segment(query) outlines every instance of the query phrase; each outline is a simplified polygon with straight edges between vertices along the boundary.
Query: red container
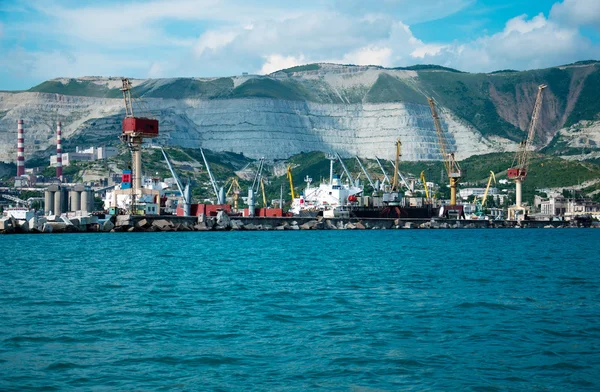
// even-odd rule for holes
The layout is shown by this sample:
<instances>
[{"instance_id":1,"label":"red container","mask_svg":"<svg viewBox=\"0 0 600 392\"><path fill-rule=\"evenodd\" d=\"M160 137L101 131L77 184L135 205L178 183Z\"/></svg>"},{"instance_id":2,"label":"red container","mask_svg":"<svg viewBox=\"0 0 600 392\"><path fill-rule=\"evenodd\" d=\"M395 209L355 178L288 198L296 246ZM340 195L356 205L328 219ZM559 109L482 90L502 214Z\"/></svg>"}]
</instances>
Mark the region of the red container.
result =
<instances>
[{"instance_id":1,"label":"red container","mask_svg":"<svg viewBox=\"0 0 600 392\"><path fill-rule=\"evenodd\" d=\"M158 120L143 118L128 117L123 119L122 125L123 133L126 134L135 133L139 134L143 137L154 137L158 136L159 132L159 125Z\"/></svg>"}]
</instances>

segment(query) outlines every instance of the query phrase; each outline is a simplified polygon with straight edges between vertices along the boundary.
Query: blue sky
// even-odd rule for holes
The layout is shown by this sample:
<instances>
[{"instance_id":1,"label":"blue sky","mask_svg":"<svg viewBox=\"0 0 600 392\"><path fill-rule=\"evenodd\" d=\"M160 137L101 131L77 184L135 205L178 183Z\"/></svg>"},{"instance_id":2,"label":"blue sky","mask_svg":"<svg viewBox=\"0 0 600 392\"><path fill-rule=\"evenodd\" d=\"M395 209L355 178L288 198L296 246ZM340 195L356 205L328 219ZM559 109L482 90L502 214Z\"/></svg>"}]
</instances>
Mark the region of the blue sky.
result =
<instances>
[{"instance_id":1,"label":"blue sky","mask_svg":"<svg viewBox=\"0 0 600 392\"><path fill-rule=\"evenodd\" d=\"M46 0L0 0L0 90L27 89L50 78L88 76L125 76L137 78L191 76L202 77L235 75L244 72L264 74L295 65L316 62L327 62L382 65L387 67L404 66L422 63L443 65L471 72L488 72L500 69L529 69L564 64L580 60L600 59L600 0L373 0L312 0L284 2L271 0L138 0L134 1Z\"/></svg>"}]
</instances>

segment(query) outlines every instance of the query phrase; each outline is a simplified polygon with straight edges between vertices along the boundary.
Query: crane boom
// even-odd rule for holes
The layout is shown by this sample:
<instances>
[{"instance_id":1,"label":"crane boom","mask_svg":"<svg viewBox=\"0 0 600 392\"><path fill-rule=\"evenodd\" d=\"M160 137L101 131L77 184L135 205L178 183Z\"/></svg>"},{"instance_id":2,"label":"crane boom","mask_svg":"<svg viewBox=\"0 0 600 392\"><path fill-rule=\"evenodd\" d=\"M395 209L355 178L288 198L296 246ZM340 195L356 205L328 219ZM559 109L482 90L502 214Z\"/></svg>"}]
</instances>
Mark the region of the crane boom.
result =
<instances>
[{"instance_id":1,"label":"crane boom","mask_svg":"<svg viewBox=\"0 0 600 392\"><path fill-rule=\"evenodd\" d=\"M366 177L374 191L378 191L377 190L374 183L366 170L366 169L360 160L358 156L355 156L356 160L357 160L359 165Z\"/></svg>"},{"instance_id":2,"label":"crane boom","mask_svg":"<svg viewBox=\"0 0 600 392\"><path fill-rule=\"evenodd\" d=\"M436 133L442 158L446 172L450 181L451 195L450 205L456 205L456 189L462 175L462 172L459 164L455 159L454 152L449 151L447 139L442 129L438 114L436 108L434 98L428 98L429 103L434 123Z\"/></svg>"},{"instance_id":3,"label":"crane boom","mask_svg":"<svg viewBox=\"0 0 600 392\"><path fill-rule=\"evenodd\" d=\"M164 157L168 167L175 180L177 186L183 198L184 196L183 188L182 184L179 178L175 172L170 162L166 153L162 147L160 147L160 149Z\"/></svg>"},{"instance_id":4,"label":"crane boom","mask_svg":"<svg viewBox=\"0 0 600 392\"><path fill-rule=\"evenodd\" d=\"M295 195L293 181L291 169L291 165L288 165L287 172L287 174L289 181L291 192L291 196L293 201L295 199Z\"/></svg>"},{"instance_id":5,"label":"crane boom","mask_svg":"<svg viewBox=\"0 0 600 392\"><path fill-rule=\"evenodd\" d=\"M401 154L401 142L399 137L396 142L396 152L394 168L393 180L391 186L391 191L396 193L399 189L399 181L398 177L399 171L399 161Z\"/></svg>"},{"instance_id":6,"label":"crane boom","mask_svg":"<svg viewBox=\"0 0 600 392\"><path fill-rule=\"evenodd\" d=\"M344 171L347 176L349 181L352 181L353 178L345 164L342 159L338 152L336 155Z\"/></svg>"},{"instance_id":7,"label":"crane boom","mask_svg":"<svg viewBox=\"0 0 600 392\"><path fill-rule=\"evenodd\" d=\"M426 180L425 176L425 172L423 170L420 174L420 179L424 187L426 198L429 199L429 191Z\"/></svg>"},{"instance_id":8,"label":"crane boom","mask_svg":"<svg viewBox=\"0 0 600 392\"><path fill-rule=\"evenodd\" d=\"M264 180L261 176L260 182L261 190L262 191L263 205L264 208L267 208L267 202L265 190L264 184Z\"/></svg>"},{"instance_id":9,"label":"crane boom","mask_svg":"<svg viewBox=\"0 0 600 392\"><path fill-rule=\"evenodd\" d=\"M493 179L494 184L496 184L496 180L495 175L493 171L490 171L490 175L482 201L482 208L485 207L489 191L492 181Z\"/></svg>"},{"instance_id":10,"label":"crane boom","mask_svg":"<svg viewBox=\"0 0 600 392\"><path fill-rule=\"evenodd\" d=\"M528 148L533 145L533 141L535 134L535 130L539 117L542 101L544 89L548 86L544 85L538 86L538 90L531 119L528 130L527 139L521 143L513 161L513 165L507 172L508 178L515 181L515 205L516 209L522 209L522 182L527 177L531 154ZM512 216L511 211L509 211L509 218Z\"/></svg>"},{"instance_id":11,"label":"crane boom","mask_svg":"<svg viewBox=\"0 0 600 392\"><path fill-rule=\"evenodd\" d=\"M531 119L528 130L527 139L520 143L520 145L513 162L513 166L508 171L508 177L512 179L517 179L524 180L527 175L527 171L529 166L531 154L530 152L530 148L533 144L533 140L535 136L535 129L538 121L543 98L543 92L547 85L538 85L538 90Z\"/></svg>"},{"instance_id":12,"label":"crane boom","mask_svg":"<svg viewBox=\"0 0 600 392\"><path fill-rule=\"evenodd\" d=\"M210 167L207 160L205 156L202 147L200 150L202 156L209 175L209 178L214 191L217 198L217 204L224 204L224 200L221 200L220 193L218 189L216 181L210 169Z\"/></svg>"},{"instance_id":13,"label":"crane boom","mask_svg":"<svg viewBox=\"0 0 600 392\"><path fill-rule=\"evenodd\" d=\"M10 200L17 203L18 204L16 205L21 204L24 206L29 206L29 202L21 199L15 196L10 195L6 194L2 194L1 196L6 199Z\"/></svg>"},{"instance_id":14,"label":"crane boom","mask_svg":"<svg viewBox=\"0 0 600 392\"><path fill-rule=\"evenodd\" d=\"M382 164L381 163L377 156L375 156L375 158L384 176L384 180L388 180L386 181L391 184L390 180L385 171Z\"/></svg>"}]
</instances>

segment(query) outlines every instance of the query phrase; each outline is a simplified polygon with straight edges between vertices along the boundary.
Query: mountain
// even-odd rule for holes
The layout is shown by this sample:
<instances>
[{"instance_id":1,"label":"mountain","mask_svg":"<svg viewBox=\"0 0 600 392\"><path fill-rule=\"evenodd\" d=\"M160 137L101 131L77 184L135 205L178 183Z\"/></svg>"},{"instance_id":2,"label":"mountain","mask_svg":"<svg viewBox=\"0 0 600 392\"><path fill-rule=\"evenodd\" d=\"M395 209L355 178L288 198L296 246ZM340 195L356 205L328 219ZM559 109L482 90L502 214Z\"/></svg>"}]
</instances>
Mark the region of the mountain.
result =
<instances>
[{"instance_id":1,"label":"mountain","mask_svg":"<svg viewBox=\"0 0 600 392\"><path fill-rule=\"evenodd\" d=\"M217 78L182 78L133 80L134 90L151 114L160 120L159 144L235 152L254 158L282 159L304 151L337 151L346 156L392 158L395 139L401 137L403 161L432 160L440 158L434 127L426 97L434 96L449 142L459 159L487 153L513 151L525 136L539 83L547 84L535 143L537 148L549 154L568 155L575 159L598 158L600 153L600 102L595 96L600 87L600 62L588 61L553 68L518 72L507 70L486 74L473 74L439 66L423 65L402 68L325 64L313 64L286 69L266 76L251 75ZM117 143L124 110L119 77L84 77L76 79L52 79L24 92L0 92L0 161L14 161L16 154L16 121L23 118L25 124L25 152L27 159L36 151L49 153L55 141L55 121L62 120L64 147L67 151L77 146ZM138 116L146 113L136 108Z\"/></svg>"}]
</instances>

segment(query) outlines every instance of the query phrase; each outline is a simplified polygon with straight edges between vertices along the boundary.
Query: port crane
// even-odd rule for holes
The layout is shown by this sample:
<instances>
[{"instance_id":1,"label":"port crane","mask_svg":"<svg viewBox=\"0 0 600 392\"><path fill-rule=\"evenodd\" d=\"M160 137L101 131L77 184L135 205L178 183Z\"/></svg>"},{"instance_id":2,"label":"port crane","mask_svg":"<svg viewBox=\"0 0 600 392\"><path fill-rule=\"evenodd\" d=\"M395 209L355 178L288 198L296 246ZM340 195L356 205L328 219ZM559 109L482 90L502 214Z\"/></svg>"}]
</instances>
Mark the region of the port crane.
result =
<instances>
[{"instance_id":1,"label":"port crane","mask_svg":"<svg viewBox=\"0 0 600 392\"><path fill-rule=\"evenodd\" d=\"M189 184L189 180L184 187L174 170L166 153L162 147L160 149L164 157L168 167L175 180L177 186L182 198L183 203L183 212L185 216L190 216L191 208L191 192Z\"/></svg>"},{"instance_id":2,"label":"port crane","mask_svg":"<svg viewBox=\"0 0 600 392\"><path fill-rule=\"evenodd\" d=\"M132 84L128 78L122 78L122 90L125 106L125 117L122 122L122 133L119 138L124 143L126 143L131 152L132 158L132 179L133 185L131 190L132 196L131 207L134 212L135 197L141 197L143 192L142 189L142 168L141 149L144 139L157 137L159 133L159 124L158 120L152 117L143 101L138 97L134 100L132 97ZM144 118L134 114L134 102L140 110L147 112Z\"/></svg>"},{"instance_id":3,"label":"port crane","mask_svg":"<svg viewBox=\"0 0 600 392\"><path fill-rule=\"evenodd\" d=\"M520 145L515 155L512 166L508 170L507 174L509 179L514 180L515 184L515 206L509 208L509 220L516 219L519 214L524 214L525 210L522 205L522 183L527 176L531 155L530 149L533 145L533 141L535 134L535 129L538 122L542 103L544 89L548 86L543 84L538 87L536 99L528 130L527 137Z\"/></svg>"},{"instance_id":4,"label":"port crane","mask_svg":"<svg viewBox=\"0 0 600 392\"><path fill-rule=\"evenodd\" d=\"M480 202L478 199L476 202L476 209L475 216L480 217L484 215L484 210L492 182L492 180L495 185L496 183L495 173L492 171L490 171L490 175L488 179L487 185L483 196Z\"/></svg>"},{"instance_id":5,"label":"port crane","mask_svg":"<svg viewBox=\"0 0 600 392\"><path fill-rule=\"evenodd\" d=\"M216 204L220 205L225 204L225 195L224 188L222 187L218 187L217 183L213 175L208 162L206 158L202 148L201 147L200 151L209 176L209 178L215 194L217 198L217 202Z\"/></svg>"},{"instance_id":6,"label":"port crane","mask_svg":"<svg viewBox=\"0 0 600 392\"><path fill-rule=\"evenodd\" d=\"M260 185L262 193L263 203L263 208L267 208L267 202L264 183L264 179L262 176L260 179Z\"/></svg>"},{"instance_id":7,"label":"port crane","mask_svg":"<svg viewBox=\"0 0 600 392\"><path fill-rule=\"evenodd\" d=\"M289 182L291 191L291 195L292 201L295 199L295 195L293 181L292 173L291 169L291 165L288 165L287 170L287 175Z\"/></svg>"},{"instance_id":8,"label":"port crane","mask_svg":"<svg viewBox=\"0 0 600 392\"><path fill-rule=\"evenodd\" d=\"M369 183L373 189L373 192L377 192L378 190L375 184L372 179L369 175L366 169L357 155L355 157L360 167L363 172Z\"/></svg>"},{"instance_id":9,"label":"port crane","mask_svg":"<svg viewBox=\"0 0 600 392\"><path fill-rule=\"evenodd\" d=\"M352 182L353 180L353 178L347 167L343 161L339 153L337 153L335 154L339 161L344 171L344 172L348 178L348 181Z\"/></svg>"},{"instance_id":10,"label":"port crane","mask_svg":"<svg viewBox=\"0 0 600 392\"><path fill-rule=\"evenodd\" d=\"M420 179L423 185L425 191L426 199L429 199L429 188L428 188L425 176L425 172L423 170L420 174Z\"/></svg>"},{"instance_id":11,"label":"port crane","mask_svg":"<svg viewBox=\"0 0 600 392\"><path fill-rule=\"evenodd\" d=\"M2 194L1 196L6 199L10 200L18 204L17 205L17 206L20 204L25 207L25 206L29 207L29 202L19 198L18 197L6 194Z\"/></svg>"},{"instance_id":12,"label":"port crane","mask_svg":"<svg viewBox=\"0 0 600 392\"><path fill-rule=\"evenodd\" d=\"M382 184L385 184L386 180L388 184L391 184L390 180L385 171L384 168L379 159L376 155L375 157L376 161L378 164L384 176L384 178L382 182Z\"/></svg>"},{"instance_id":13,"label":"port crane","mask_svg":"<svg viewBox=\"0 0 600 392\"><path fill-rule=\"evenodd\" d=\"M434 122L435 129L446 173L450 181L450 206L456 206L456 196L458 183L459 183L462 176L462 172L459 164L455 159L454 152L450 152L447 140L440 123L439 117L437 113L435 102L433 98L428 98L428 100Z\"/></svg>"},{"instance_id":14,"label":"port crane","mask_svg":"<svg viewBox=\"0 0 600 392\"><path fill-rule=\"evenodd\" d=\"M241 189L241 188L238 181L236 177L232 177L231 179L231 183L227 191L226 196L229 196L232 191L233 191L233 207L234 211L238 211L239 200L239 196Z\"/></svg>"},{"instance_id":15,"label":"port crane","mask_svg":"<svg viewBox=\"0 0 600 392\"><path fill-rule=\"evenodd\" d=\"M401 154L401 142L399 137L396 142L396 152L394 168L393 181L392 179L391 190L393 192L398 192L399 190L399 182L398 178L399 170L399 162Z\"/></svg>"}]
</instances>

